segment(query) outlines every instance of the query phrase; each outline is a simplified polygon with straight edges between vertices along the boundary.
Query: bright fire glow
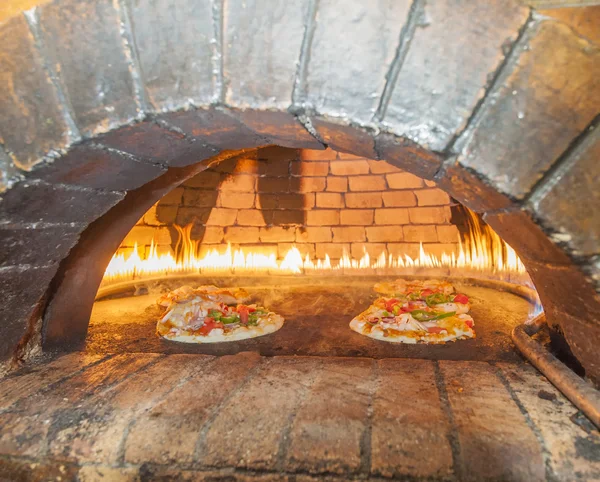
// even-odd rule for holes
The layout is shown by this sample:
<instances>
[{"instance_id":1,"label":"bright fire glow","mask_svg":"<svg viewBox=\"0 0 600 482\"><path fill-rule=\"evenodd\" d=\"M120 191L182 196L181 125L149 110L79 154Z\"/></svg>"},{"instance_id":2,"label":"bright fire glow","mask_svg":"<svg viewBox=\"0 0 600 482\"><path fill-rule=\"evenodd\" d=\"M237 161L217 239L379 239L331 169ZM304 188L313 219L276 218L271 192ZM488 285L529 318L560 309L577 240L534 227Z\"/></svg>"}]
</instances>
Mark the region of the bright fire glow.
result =
<instances>
[{"instance_id":1,"label":"bright fire glow","mask_svg":"<svg viewBox=\"0 0 600 482\"><path fill-rule=\"evenodd\" d=\"M491 228L470 213L468 219L469 233L458 247L458 253L443 253L439 256L428 253L422 243L416 259L406 255L394 257L383 252L376 258L371 258L367 252L359 259L353 259L345 252L339 261L332 262L327 254L324 259L313 260L307 255L303 258L298 248L292 247L281 261L273 254L268 255L255 252L246 252L229 246L211 250L202 257L198 256L199 242L191 239L191 224L183 228L176 226L179 236L175 257L170 253L159 253L153 241L147 257L140 257L137 244L129 255L115 254L107 267L103 282L108 283L122 280L188 273L280 273L284 274L341 272L366 273L407 270L417 272L423 268L458 270L464 275L479 274L499 279L527 279L526 269L514 250L499 237Z\"/></svg>"}]
</instances>

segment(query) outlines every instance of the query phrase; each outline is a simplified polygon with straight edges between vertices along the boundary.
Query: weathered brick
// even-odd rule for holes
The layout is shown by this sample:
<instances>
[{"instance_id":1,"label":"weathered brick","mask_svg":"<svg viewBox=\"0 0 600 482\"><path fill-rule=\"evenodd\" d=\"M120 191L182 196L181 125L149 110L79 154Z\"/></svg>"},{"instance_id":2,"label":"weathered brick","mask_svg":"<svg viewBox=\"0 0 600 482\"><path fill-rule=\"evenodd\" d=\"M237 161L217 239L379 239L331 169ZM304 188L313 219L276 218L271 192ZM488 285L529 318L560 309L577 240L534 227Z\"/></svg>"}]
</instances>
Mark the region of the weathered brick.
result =
<instances>
[{"instance_id":1,"label":"weathered brick","mask_svg":"<svg viewBox=\"0 0 600 482\"><path fill-rule=\"evenodd\" d=\"M367 253L372 261L377 259L383 253L387 260L386 244L382 243L376 243L368 242L366 243L351 243L351 253L352 257L356 259L361 259Z\"/></svg>"},{"instance_id":2,"label":"weathered brick","mask_svg":"<svg viewBox=\"0 0 600 482\"><path fill-rule=\"evenodd\" d=\"M472 3L458 4L450 0L424 5L427 28L417 28L399 74L389 103L384 121L397 133L410 138L434 151L443 151L456 131L463 127L480 98L484 95L484 89L489 82L489 78L501 64L507 51L506 46L515 41L529 14L529 10L514 0L503 4L488 3L476 4ZM452 45L453 54L449 55L439 45ZM480 35L482 31L486 32L485 38Z\"/></svg>"},{"instance_id":3,"label":"weathered brick","mask_svg":"<svg viewBox=\"0 0 600 482\"><path fill-rule=\"evenodd\" d=\"M362 175L370 173L368 161L361 158L356 160L335 160L330 163L331 169L331 173L334 175L344 176L351 175Z\"/></svg>"},{"instance_id":4,"label":"weathered brick","mask_svg":"<svg viewBox=\"0 0 600 482\"><path fill-rule=\"evenodd\" d=\"M559 233L555 240L568 238L567 242L576 255L592 255L600 252L600 212L597 208L600 204L600 190L597 183L600 178L600 128L596 127L595 132L589 134L576 151L571 155L568 165L564 165L564 169L556 176L556 180L549 189L541 191L539 195L535 195L530 202L536 217L542 220L544 225Z\"/></svg>"},{"instance_id":5,"label":"weathered brick","mask_svg":"<svg viewBox=\"0 0 600 482\"><path fill-rule=\"evenodd\" d=\"M210 215L206 223L207 225L218 226L232 226L235 222L237 215L237 210L231 209L213 208L210 213Z\"/></svg>"},{"instance_id":6,"label":"weathered brick","mask_svg":"<svg viewBox=\"0 0 600 482\"><path fill-rule=\"evenodd\" d=\"M102 355L90 354L83 352L77 352L62 356L48 363L31 367L29 372L10 378L4 378L0 383L0 410L3 411L19 400L26 398L37 392L44 390L49 386L62 379L65 379L90 365L99 362L103 357Z\"/></svg>"},{"instance_id":7,"label":"weathered brick","mask_svg":"<svg viewBox=\"0 0 600 482\"><path fill-rule=\"evenodd\" d=\"M337 158L338 153L330 148L322 150L302 149L300 160L319 161L329 161L333 160Z\"/></svg>"},{"instance_id":8,"label":"weathered brick","mask_svg":"<svg viewBox=\"0 0 600 482\"><path fill-rule=\"evenodd\" d=\"M55 162L41 166L33 171L31 175L46 182L53 183L62 183L86 187L118 191L133 190L153 180L163 174L165 170L155 165L136 161L127 156L92 147L84 144L70 149L68 153Z\"/></svg>"},{"instance_id":9,"label":"weathered brick","mask_svg":"<svg viewBox=\"0 0 600 482\"><path fill-rule=\"evenodd\" d=\"M256 188L257 177L255 176L236 173L236 174L228 177L223 180L219 187L219 191L243 192L247 193L250 192L254 192Z\"/></svg>"},{"instance_id":10,"label":"weathered brick","mask_svg":"<svg viewBox=\"0 0 600 482\"><path fill-rule=\"evenodd\" d=\"M301 210L291 210L277 210L273 211L272 219L273 224L278 225L282 225L286 226L291 225L305 225L305 220L307 211Z\"/></svg>"},{"instance_id":11,"label":"weathered brick","mask_svg":"<svg viewBox=\"0 0 600 482\"><path fill-rule=\"evenodd\" d=\"M361 441L366 428L366 420L371 389L374 384L372 373L373 369L371 360L349 359L337 360L324 358L322 369L315 374L315 367L311 371L316 380L298 411L290 431L290 438L285 465L293 471L323 472L344 474L358 470L361 464Z\"/></svg>"},{"instance_id":12,"label":"weathered brick","mask_svg":"<svg viewBox=\"0 0 600 482\"><path fill-rule=\"evenodd\" d=\"M278 195L276 194L272 194L260 193L256 198L256 208L263 210L270 209L275 209L279 206Z\"/></svg>"},{"instance_id":13,"label":"weathered brick","mask_svg":"<svg viewBox=\"0 0 600 482\"><path fill-rule=\"evenodd\" d=\"M227 193L219 193L218 200L218 206L225 208L244 209L253 208L255 204L255 193L237 193L233 194Z\"/></svg>"},{"instance_id":14,"label":"weathered brick","mask_svg":"<svg viewBox=\"0 0 600 482\"><path fill-rule=\"evenodd\" d=\"M457 428L460 447L460 459L457 464L464 480L478 480L482 478L508 480L545 480L544 463L540 446L533 431L528 425L523 415L500 380L495 373L495 368L483 362L457 362L441 361L440 365L445 381L449 401ZM489 454L503 455L494 457Z\"/></svg>"},{"instance_id":15,"label":"weathered brick","mask_svg":"<svg viewBox=\"0 0 600 482\"><path fill-rule=\"evenodd\" d=\"M405 172L395 173L389 174L385 176L388 184L391 189L410 189L419 188L423 187L423 179L419 177L409 173Z\"/></svg>"},{"instance_id":16,"label":"weathered brick","mask_svg":"<svg viewBox=\"0 0 600 482\"><path fill-rule=\"evenodd\" d=\"M316 193L316 207L323 208L344 208L344 201L342 195L338 193Z\"/></svg>"},{"instance_id":17,"label":"weathered brick","mask_svg":"<svg viewBox=\"0 0 600 482\"><path fill-rule=\"evenodd\" d=\"M285 177L276 178L274 177L259 177L257 183L257 192L262 193L269 193L294 192L300 189L295 189L296 186L291 187L291 183L292 179ZM304 178L308 180L313 179L320 179L318 178ZM303 179L301 179L299 184L303 182Z\"/></svg>"},{"instance_id":18,"label":"weathered brick","mask_svg":"<svg viewBox=\"0 0 600 482\"><path fill-rule=\"evenodd\" d=\"M340 210L335 210L316 209L310 210L306 213L306 222L307 226L327 226L336 225L340 224Z\"/></svg>"},{"instance_id":19,"label":"weathered brick","mask_svg":"<svg viewBox=\"0 0 600 482\"><path fill-rule=\"evenodd\" d=\"M259 364L259 357L254 354L245 353L237 355L221 357L210 363L198 363L197 374L186 383L178 387L130 428L125 445L125 461L129 463L140 463L149 462L164 463L188 461L193 460L199 432L212 415L216 414L221 403L234 389L242 384L252 368ZM224 378L221 371L226 371L228 376ZM204 403L197 403L200 399Z\"/></svg>"},{"instance_id":20,"label":"weathered brick","mask_svg":"<svg viewBox=\"0 0 600 482\"><path fill-rule=\"evenodd\" d=\"M178 206L164 206L159 204L155 204L152 208L149 209L143 217L143 223L147 225L151 225L155 226L167 224L171 224L175 223L177 212Z\"/></svg>"},{"instance_id":21,"label":"weathered brick","mask_svg":"<svg viewBox=\"0 0 600 482\"><path fill-rule=\"evenodd\" d=\"M421 242L425 243L438 241L436 226L432 226L428 225L420 226L407 225L403 226L404 240L408 242Z\"/></svg>"},{"instance_id":22,"label":"weathered brick","mask_svg":"<svg viewBox=\"0 0 600 482\"><path fill-rule=\"evenodd\" d=\"M424 207L408 208L410 216L411 223L416 224L444 224L450 221L451 214L449 206L447 207Z\"/></svg>"},{"instance_id":23,"label":"weathered brick","mask_svg":"<svg viewBox=\"0 0 600 482\"><path fill-rule=\"evenodd\" d=\"M378 192L376 193L363 192L359 193L347 193L344 195L345 203L347 208L377 208L382 206L382 193ZM384 195L387 193L383 193Z\"/></svg>"},{"instance_id":24,"label":"weathered brick","mask_svg":"<svg viewBox=\"0 0 600 482\"><path fill-rule=\"evenodd\" d=\"M415 193L411 191L389 191L382 194L383 203L385 207L407 207L416 206L417 202L415 197Z\"/></svg>"},{"instance_id":25,"label":"weathered brick","mask_svg":"<svg viewBox=\"0 0 600 482\"><path fill-rule=\"evenodd\" d=\"M315 246L316 250L315 253L317 258L324 259L327 254L332 259L340 259L344 255L350 255L350 243L333 243L317 243Z\"/></svg>"},{"instance_id":26,"label":"weathered brick","mask_svg":"<svg viewBox=\"0 0 600 482\"><path fill-rule=\"evenodd\" d=\"M404 240L403 230L400 226L396 227L389 227L373 226L366 228L366 233L367 239L370 243L377 242L398 242Z\"/></svg>"},{"instance_id":27,"label":"weathered brick","mask_svg":"<svg viewBox=\"0 0 600 482\"><path fill-rule=\"evenodd\" d=\"M309 227L305 228L296 228L296 240L299 242L312 242L316 243L329 242L332 240L332 228L329 227ZM334 230L338 228L333 228Z\"/></svg>"},{"instance_id":28,"label":"weathered brick","mask_svg":"<svg viewBox=\"0 0 600 482\"><path fill-rule=\"evenodd\" d=\"M600 452L600 442L597 436L591 433L585 433L573 420L581 413L565 397L534 368L530 365L501 363L499 364L511 387L544 440L544 445L548 452L548 463L555 477L559 480L568 480L575 476L581 480L592 480L600 470L600 461L591 455Z\"/></svg>"},{"instance_id":29,"label":"weathered brick","mask_svg":"<svg viewBox=\"0 0 600 482\"><path fill-rule=\"evenodd\" d=\"M474 128L472 135L467 141L460 163L481 173L500 191L521 199L551 166L570 144L575 136L583 132L597 114L597 106L600 102L600 91L594 87L600 74L600 49L575 33L566 25L551 20L539 20L528 32L528 48L521 51L515 67L502 81L497 91L493 93L494 102L488 102ZM582 99L581 92L590 92L588 96Z\"/></svg>"},{"instance_id":30,"label":"weathered brick","mask_svg":"<svg viewBox=\"0 0 600 482\"><path fill-rule=\"evenodd\" d=\"M212 55L213 30L211 6L210 2L159 0L151 2L134 2L130 5L132 29L136 45L144 47L137 49L141 72L149 99L156 110L174 110L190 103L197 105L209 105L214 97ZM166 10L170 15L163 15Z\"/></svg>"},{"instance_id":31,"label":"weathered brick","mask_svg":"<svg viewBox=\"0 0 600 482\"><path fill-rule=\"evenodd\" d=\"M220 184L223 177L220 172L218 172L212 168L206 170L191 178L186 180L183 186L187 187L196 188L207 189L209 190L217 188ZM218 167L223 164L221 164L215 167ZM250 160L254 163L256 161Z\"/></svg>"},{"instance_id":32,"label":"weathered brick","mask_svg":"<svg viewBox=\"0 0 600 482\"><path fill-rule=\"evenodd\" d=\"M133 83L120 32L120 21L119 14L114 4L107 2L98 3L91 1L62 0L59 2L46 4L39 8L39 25L44 41L44 46L51 63L55 65L66 91L75 121L82 133L90 135L110 129L111 125L128 123L138 116Z\"/></svg>"},{"instance_id":33,"label":"weathered brick","mask_svg":"<svg viewBox=\"0 0 600 482\"><path fill-rule=\"evenodd\" d=\"M471 172L457 163L455 163L449 166L445 166L443 174L437 180L439 186L451 196L472 210L479 213L494 210L504 209L510 206L511 202L509 198L502 194Z\"/></svg>"},{"instance_id":34,"label":"weathered brick","mask_svg":"<svg viewBox=\"0 0 600 482\"><path fill-rule=\"evenodd\" d=\"M175 219L175 224L180 226L184 226L190 223L199 224L207 224L213 211L209 208L205 208L201 209L197 207L180 206L177 210L177 215Z\"/></svg>"},{"instance_id":35,"label":"weathered brick","mask_svg":"<svg viewBox=\"0 0 600 482\"><path fill-rule=\"evenodd\" d=\"M377 108L380 94L383 90L388 69L395 55L401 30L406 21L411 3L407 1L389 3L375 8L360 2L350 5L341 1L333 1L319 5L315 32L313 37L310 60L307 68L306 85L307 100L320 112L337 116L343 116L370 122Z\"/></svg>"},{"instance_id":36,"label":"weathered brick","mask_svg":"<svg viewBox=\"0 0 600 482\"><path fill-rule=\"evenodd\" d=\"M379 156L375 150L374 139L369 132L362 128L350 126L344 121L338 118L316 117L311 117L310 119L319 136L329 146L338 151L349 152L368 159L375 159Z\"/></svg>"},{"instance_id":37,"label":"weathered brick","mask_svg":"<svg viewBox=\"0 0 600 482\"><path fill-rule=\"evenodd\" d=\"M294 160L295 154L294 156L295 151L278 147L270 148L259 149L258 154L259 155L258 170L259 175L273 177L288 177L290 173L290 161ZM280 149L285 150L285 153L278 154L268 149ZM285 156L282 160L278 157L282 157Z\"/></svg>"},{"instance_id":38,"label":"weathered brick","mask_svg":"<svg viewBox=\"0 0 600 482\"><path fill-rule=\"evenodd\" d=\"M243 226L265 226L266 224L265 220L263 216L263 211L256 209L243 209L238 211L236 220L236 224Z\"/></svg>"},{"instance_id":39,"label":"weathered brick","mask_svg":"<svg viewBox=\"0 0 600 482\"><path fill-rule=\"evenodd\" d=\"M413 259L417 259L419 255L420 245L416 243L387 243L387 250L389 254L395 257L402 257L403 260L407 254L409 256Z\"/></svg>"},{"instance_id":40,"label":"weathered brick","mask_svg":"<svg viewBox=\"0 0 600 482\"><path fill-rule=\"evenodd\" d=\"M339 243L356 242L366 241L365 228L361 226L354 227L332 227L333 237L333 242Z\"/></svg>"},{"instance_id":41,"label":"weathered brick","mask_svg":"<svg viewBox=\"0 0 600 482\"><path fill-rule=\"evenodd\" d=\"M223 242L224 234L224 230L222 227L206 226L203 235L202 239L202 243L214 244L218 244Z\"/></svg>"},{"instance_id":42,"label":"weathered brick","mask_svg":"<svg viewBox=\"0 0 600 482\"><path fill-rule=\"evenodd\" d=\"M151 409L172 390L197 373L198 366L207 363L212 357L192 355L171 355L136 373L111 390L102 393L83 403L59 413L55 416L49 448L50 454L57 457L65 457L85 462L115 463L119 461L121 445L127 432L129 425L133 424L136 418L147 416L147 411Z\"/></svg>"},{"instance_id":43,"label":"weathered brick","mask_svg":"<svg viewBox=\"0 0 600 482\"><path fill-rule=\"evenodd\" d=\"M408 209L396 208L392 208L388 209L375 209L375 224L384 225L398 225L409 224L409 214Z\"/></svg>"},{"instance_id":44,"label":"weathered brick","mask_svg":"<svg viewBox=\"0 0 600 482\"><path fill-rule=\"evenodd\" d=\"M47 223L76 223L87 224L98 218L123 199L125 193L94 190L84 190L66 185L52 185L35 182L20 182L4 193L0 205L0 217L4 222L21 223L26 223L43 221Z\"/></svg>"},{"instance_id":45,"label":"weathered brick","mask_svg":"<svg viewBox=\"0 0 600 482\"><path fill-rule=\"evenodd\" d=\"M279 209L309 209L315 206L315 193L286 193L284 194L280 194L277 196L278 204Z\"/></svg>"},{"instance_id":46,"label":"weathered brick","mask_svg":"<svg viewBox=\"0 0 600 482\"><path fill-rule=\"evenodd\" d=\"M244 243L251 242L255 240L259 239L259 227L244 227L230 226L225 228L224 241L228 243Z\"/></svg>"},{"instance_id":47,"label":"weathered brick","mask_svg":"<svg viewBox=\"0 0 600 482\"><path fill-rule=\"evenodd\" d=\"M433 362L421 360L399 360L389 359L378 361L378 381L373 403L371 442L371 470L374 474L389 477L405 478L409 477L424 478L437 478L450 477L452 473L452 451L448 439L450 428L449 420L443 410L435 381L435 374ZM406 399L409 403L397 403Z\"/></svg>"},{"instance_id":48,"label":"weathered brick","mask_svg":"<svg viewBox=\"0 0 600 482\"><path fill-rule=\"evenodd\" d=\"M24 16L20 15L9 20L0 27L0 43L2 47L0 54L0 70L7 77L0 92L0 108L2 112L0 119L0 143L12 154L18 166L27 169L36 164L51 149L61 150L70 142L68 129L63 118L56 94L51 82L44 70L43 61L34 45L34 41Z\"/></svg>"},{"instance_id":49,"label":"weathered brick","mask_svg":"<svg viewBox=\"0 0 600 482\"><path fill-rule=\"evenodd\" d=\"M298 148L320 149L324 148L323 144L310 134L294 115L288 112L281 110L261 110L244 109L236 111L232 111L232 115L234 115L238 118L247 126L267 140L268 144L297 149Z\"/></svg>"},{"instance_id":50,"label":"weathered brick","mask_svg":"<svg viewBox=\"0 0 600 482\"><path fill-rule=\"evenodd\" d=\"M383 160L367 160L370 169L370 173L375 174L384 174L400 172L401 170L397 167Z\"/></svg>"},{"instance_id":51,"label":"weathered brick","mask_svg":"<svg viewBox=\"0 0 600 482\"><path fill-rule=\"evenodd\" d=\"M298 191L303 192L321 192L325 190L326 184L326 180L330 178L322 177L302 177L298 187Z\"/></svg>"},{"instance_id":52,"label":"weathered brick","mask_svg":"<svg viewBox=\"0 0 600 482\"><path fill-rule=\"evenodd\" d=\"M293 242L296 238L296 228L292 227L273 226L271 227L266 227L260 229L259 237L261 242Z\"/></svg>"},{"instance_id":53,"label":"weathered brick","mask_svg":"<svg viewBox=\"0 0 600 482\"><path fill-rule=\"evenodd\" d=\"M223 72L225 79L225 99L227 104L241 107L274 108L286 108L291 105L293 86L305 28L304 24L309 2L301 1L283 4L274 9L268 1L262 0L232 1L226 3L224 8L223 57ZM257 51L261 53L249 66L247 59L254 58Z\"/></svg>"},{"instance_id":54,"label":"weathered brick","mask_svg":"<svg viewBox=\"0 0 600 482\"><path fill-rule=\"evenodd\" d=\"M448 205L450 201L447 193L439 189L424 189L420 190L417 190L413 193L416 195L419 206L431 206Z\"/></svg>"},{"instance_id":55,"label":"weathered brick","mask_svg":"<svg viewBox=\"0 0 600 482\"><path fill-rule=\"evenodd\" d=\"M437 231L438 240L443 243L454 243L460 241L460 235L457 226L453 225L439 225L435 227Z\"/></svg>"},{"instance_id":56,"label":"weathered brick","mask_svg":"<svg viewBox=\"0 0 600 482\"><path fill-rule=\"evenodd\" d=\"M382 132L375 139L377 150L380 154L380 158L401 169L409 171L416 174L425 179L432 179L441 167L443 159L437 154L431 151L424 149L414 142L404 138L398 137L388 133Z\"/></svg>"},{"instance_id":57,"label":"weathered brick","mask_svg":"<svg viewBox=\"0 0 600 482\"><path fill-rule=\"evenodd\" d=\"M350 209L346 209L341 211L340 222L343 225L369 225L373 224L374 214L373 210Z\"/></svg>"},{"instance_id":58,"label":"weathered brick","mask_svg":"<svg viewBox=\"0 0 600 482\"><path fill-rule=\"evenodd\" d=\"M294 161L291 165L291 174L295 176L326 176L328 175L330 163L325 161Z\"/></svg>"},{"instance_id":59,"label":"weathered brick","mask_svg":"<svg viewBox=\"0 0 600 482\"><path fill-rule=\"evenodd\" d=\"M386 189L387 187L384 176L372 175L367 176L353 176L349 177L349 186L351 191L381 191Z\"/></svg>"},{"instance_id":60,"label":"weathered brick","mask_svg":"<svg viewBox=\"0 0 600 482\"><path fill-rule=\"evenodd\" d=\"M304 392L310 384L315 372L315 361L310 359L276 358L267 364L218 411L218 415L210 425L204 440L200 443L198 452L200 462L207 465L222 466L233 466L257 469L273 469L277 461L277 457L284 432L289 425L290 416L296 409Z\"/></svg>"},{"instance_id":61,"label":"weathered brick","mask_svg":"<svg viewBox=\"0 0 600 482\"><path fill-rule=\"evenodd\" d=\"M178 206L182 204L182 202L184 191L184 187L177 187L172 190L163 196L159 202L159 205L173 205Z\"/></svg>"},{"instance_id":62,"label":"weathered brick","mask_svg":"<svg viewBox=\"0 0 600 482\"><path fill-rule=\"evenodd\" d=\"M141 160L153 163L159 163L171 167L183 167L195 164L202 160L215 156L219 152L217 148L193 140L178 132L166 129L151 121L146 121L114 130L97 138L100 143L109 147L115 148L135 156Z\"/></svg>"},{"instance_id":63,"label":"weathered brick","mask_svg":"<svg viewBox=\"0 0 600 482\"><path fill-rule=\"evenodd\" d=\"M326 190L332 192L348 192L348 177L339 177L327 176L327 185Z\"/></svg>"},{"instance_id":64,"label":"weathered brick","mask_svg":"<svg viewBox=\"0 0 600 482\"><path fill-rule=\"evenodd\" d=\"M218 192L213 190L205 190L189 189L185 189L183 193L183 204L188 206L211 207L216 206L218 194Z\"/></svg>"},{"instance_id":65,"label":"weathered brick","mask_svg":"<svg viewBox=\"0 0 600 482\"><path fill-rule=\"evenodd\" d=\"M158 117L165 120L169 124L179 128L189 136L196 138L199 142L205 142L222 150L233 149L247 149L268 144L267 140L247 127L243 123L227 113L215 108L169 112Z\"/></svg>"}]
</instances>

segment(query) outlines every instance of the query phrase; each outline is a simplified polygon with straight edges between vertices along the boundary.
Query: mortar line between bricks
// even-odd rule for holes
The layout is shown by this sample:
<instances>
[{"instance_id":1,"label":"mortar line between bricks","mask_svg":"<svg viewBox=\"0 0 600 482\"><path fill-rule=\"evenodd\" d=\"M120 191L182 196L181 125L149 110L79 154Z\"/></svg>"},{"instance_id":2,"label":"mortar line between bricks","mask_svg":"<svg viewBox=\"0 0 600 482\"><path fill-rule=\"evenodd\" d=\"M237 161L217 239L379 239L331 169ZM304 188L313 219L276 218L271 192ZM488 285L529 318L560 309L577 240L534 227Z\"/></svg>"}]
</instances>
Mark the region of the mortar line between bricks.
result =
<instances>
[{"instance_id":1,"label":"mortar line between bricks","mask_svg":"<svg viewBox=\"0 0 600 482\"><path fill-rule=\"evenodd\" d=\"M38 394L42 395L50 391L60 384L61 384L74 377L79 375L84 372L84 371L109 360L115 356L115 354L107 354L102 357L96 361L89 364L77 370L72 373L65 376L45 387L39 389L31 394L27 398ZM10 411L24 399L20 398L4 409L0 410L0 414L5 413Z\"/></svg>"},{"instance_id":2,"label":"mortar line between bricks","mask_svg":"<svg viewBox=\"0 0 600 482\"><path fill-rule=\"evenodd\" d=\"M71 144L81 140L81 134L77 125L73 109L70 101L68 97L60 75L52 65L45 43L43 34L39 24L38 6L34 8L23 13L34 40L35 49L38 51L42 60L43 69L48 76L54 88L57 97L59 109L67 127L68 143Z\"/></svg>"},{"instance_id":3,"label":"mortar line between bricks","mask_svg":"<svg viewBox=\"0 0 600 482\"><path fill-rule=\"evenodd\" d=\"M123 47L123 51L128 65L132 81L136 103L139 109L138 116L139 118L143 117L144 113L150 111L150 104L145 87L145 84L140 63L138 50L133 30L129 0L118 0L118 13L121 26L120 30Z\"/></svg>"},{"instance_id":4,"label":"mortar line between bricks","mask_svg":"<svg viewBox=\"0 0 600 482\"><path fill-rule=\"evenodd\" d=\"M198 461L206 443L206 438L209 430L219 414L222 408L228 405L230 400L231 400L246 386L251 382L257 372L262 370L270 365L273 359L261 357L257 365L250 370L239 384L225 397L221 401L217 406L213 407L212 412L200 430L195 445L192 460Z\"/></svg>"},{"instance_id":5,"label":"mortar line between bricks","mask_svg":"<svg viewBox=\"0 0 600 482\"><path fill-rule=\"evenodd\" d=\"M528 412L518 397L518 396L510 384L510 382L501 369L495 362L488 362L494 370L496 376L508 392L510 396L522 414L526 423L538 441L541 450L544 463L545 475L546 480L553 482L558 480L551 465L551 454L547 447L540 430L531 418Z\"/></svg>"},{"instance_id":6,"label":"mortar line between bricks","mask_svg":"<svg viewBox=\"0 0 600 482\"><path fill-rule=\"evenodd\" d=\"M319 360L318 365L318 372L313 374L310 379L308 386L303 386L301 393L295 406L291 411L285 426L282 431L282 434L279 445L274 470L283 472L286 465L285 462L291 441L291 433L294 422L298 412L301 409L314 385L321 375L323 370L323 360Z\"/></svg>"},{"instance_id":7,"label":"mortar line between bricks","mask_svg":"<svg viewBox=\"0 0 600 482\"><path fill-rule=\"evenodd\" d=\"M411 43L417 28L421 22L425 12L425 0L414 0L410 8L406 23L401 30L395 55L386 74L386 81L381 95L379 104L372 120L375 122L381 122L385 117L395 86L398 77L410 48Z\"/></svg>"},{"instance_id":8,"label":"mortar line between bricks","mask_svg":"<svg viewBox=\"0 0 600 482\"><path fill-rule=\"evenodd\" d=\"M306 80L308 64L310 60L310 56L316 28L316 18L319 5L319 0L309 0L308 2L304 32L292 91L292 105L299 107L304 104L306 97Z\"/></svg>"},{"instance_id":9,"label":"mortar line between bricks","mask_svg":"<svg viewBox=\"0 0 600 482\"><path fill-rule=\"evenodd\" d=\"M137 422L140 414L134 410L132 413L132 417L124 430L118 445L116 462L118 466L125 466L125 450L128 437L131 430ZM186 384L195 377L201 375L200 371L190 372L188 376L182 378L152 404L152 406L147 408L147 412L149 412L165 400L173 391ZM207 365L213 365L218 358L214 357L208 361ZM160 358L161 361L165 361L169 355L165 355Z\"/></svg>"},{"instance_id":10,"label":"mortar line between bricks","mask_svg":"<svg viewBox=\"0 0 600 482\"><path fill-rule=\"evenodd\" d=\"M434 367L435 383L438 390L441 407L449 422L449 431L447 435L447 439L451 449L452 457L452 466L455 478L458 480L464 480L464 472L461 459L461 452L460 441L458 435L458 429L452 408L449 399L445 380L438 360L433 361Z\"/></svg>"},{"instance_id":11,"label":"mortar line between bricks","mask_svg":"<svg viewBox=\"0 0 600 482\"><path fill-rule=\"evenodd\" d=\"M523 198L523 204L529 205L537 212L539 203L552 188L559 182L562 177L577 161L577 157L583 149L589 147L596 140L600 139L600 113L571 141L571 143L565 150L543 175L538 179L530 190Z\"/></svg>"},{"instance_id":12,"label":"mortar line between bricks","mask_svg":"<svg viewBox=\"0 0 600 482\"><path fill-rule=\"evenodd\" d=\"M212 0L211 10L214 41L211 43L212 47L212 52L211 59L213 75L214 91L213 95L214 101L218 104L225 104L225 98L224 62L223 64L224 50L223 34L224 26L224 0Z\"/></svg>"},{"instance_id":13,"label":"mortar line between bricks","mask_svg":"<svg viewBox=\"0 0 600 482\"><path fill-rule=\"evenodd\" d=\"M454 152L461 151L466 145L470 139L473 132L480 122L483 115L487 110L493 96L502 86L504 82L512 72L520 55L524 50L532 32L537 24L537 20L531 9L530 14L518 32L517 37L510 47L503 60L493 73L492 78L484 88L484 94L477 102L471 114L466 121L462 130L457 131L445 147L442 152L447 155Z\"/></svg>"},{"instance_id":14,"label":"mortar line between bricks","mask_svg":"<svg viewBox=\"0 0 600 482\"><path fill-rule=\"evenodd\" d=\"M359 444L361 454L359 472L369 475L371 473L372 459L372 429L374 410L374 399L379 387L380 380L379 373L379 362L376 360L371 360L371 372L368 395L367 415L365 427L361 436Z\"/></svg>"}]
</instances>

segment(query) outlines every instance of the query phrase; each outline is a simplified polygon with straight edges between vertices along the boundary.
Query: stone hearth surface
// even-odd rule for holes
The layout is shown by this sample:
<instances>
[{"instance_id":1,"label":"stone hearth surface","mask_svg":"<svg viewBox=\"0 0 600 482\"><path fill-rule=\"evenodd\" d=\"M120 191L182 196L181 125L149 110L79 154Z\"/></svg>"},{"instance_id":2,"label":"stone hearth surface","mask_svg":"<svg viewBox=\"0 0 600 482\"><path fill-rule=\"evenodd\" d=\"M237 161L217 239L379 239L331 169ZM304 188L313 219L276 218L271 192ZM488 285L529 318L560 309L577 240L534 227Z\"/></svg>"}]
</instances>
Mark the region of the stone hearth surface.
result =
<instances>
[{"instance_id":1,"label":"stone hearth surface","mask_svg":"<svg viewBox=\"0 0 600 482\"><path fill-rule=\"evenodd\" d=\"M79 480L83 481L194 480L390 480L600 480L600 436L587 420L532 367L522 362L510 363L321 357L264 357L249 352L223 357L189 354L164 355L135 353L115 355L73 353L18 372L0 382L0 480Z\"/></svg>"}]
</instances>

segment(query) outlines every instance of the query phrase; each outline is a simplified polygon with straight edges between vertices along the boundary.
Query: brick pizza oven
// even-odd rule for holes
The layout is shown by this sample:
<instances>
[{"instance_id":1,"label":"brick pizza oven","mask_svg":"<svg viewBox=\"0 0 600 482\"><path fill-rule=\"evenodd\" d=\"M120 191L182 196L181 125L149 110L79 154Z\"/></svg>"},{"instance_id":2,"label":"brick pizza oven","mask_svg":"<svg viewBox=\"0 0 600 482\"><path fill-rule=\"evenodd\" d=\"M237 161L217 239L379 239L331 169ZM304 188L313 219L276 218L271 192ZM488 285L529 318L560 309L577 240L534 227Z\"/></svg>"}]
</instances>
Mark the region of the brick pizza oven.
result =
<instances>
[{"instance_id":1,"label":"brick pizza oven","mask_svg":"<svg viewBox=\"0 0 600 482\"><path fill-rule=\"evenodd\" d=\"M350 350L330 357L302 351L280 359L271 352L182 354L77 352L49 361L56 352L84 350L94 301L106 269L115 253L148 252L151 245L175 252L177 227L188 225L202 252L229 244L282 258L293 246L310 259L418 254L422 247L434 254L457 252L464 229L461 204L475 213L517 251L537 291L555 345L566 350L591 384L600 384L600 80L600 7L545 9L512 2L301 0L290 2L267 0L11 0L0 8L0 222L1 250L0 373L26 366L0 383L0 427L0 472L13 481L30 477L96 480L105 471L109 480L199 477L240 480L325 477L478 480L490 473L499 480L586 480L599 476L597 431L568 402L530 367L492 359L403 356L389 350L371 358ZM413 410L403 416L417 428L406 430L391 414L394 396L431 407L427 418ZM241 416L242 395L260 403L260 393L271 393L272 427L257 415ZM256 453L210 451L221 440L234 444L236 429L241 441L262 434ZM192 394L230 414L191 412ZM426 452L441 446L438 460L401 447L405 436ZM103 425L75 438L70 427L83 421ZM175 405L191 418L168 415L178 429L157 421ZM318 395L332 404L347 400L337 415L328 414ZM207 363L230 375L225 383L211 379ZM489 418L494 424L489 446L482 427ZM148 446L148 434L174 447ZM493 399L505 419L484 408ZM103 438L109 425L124 438ZM554 406L544 413L536 396ZM583 428L566 426L569 416ZM33 428L47 419L50 429ZM202 379L192 374L197 361Z\"/></svg>"}]
</instances>

